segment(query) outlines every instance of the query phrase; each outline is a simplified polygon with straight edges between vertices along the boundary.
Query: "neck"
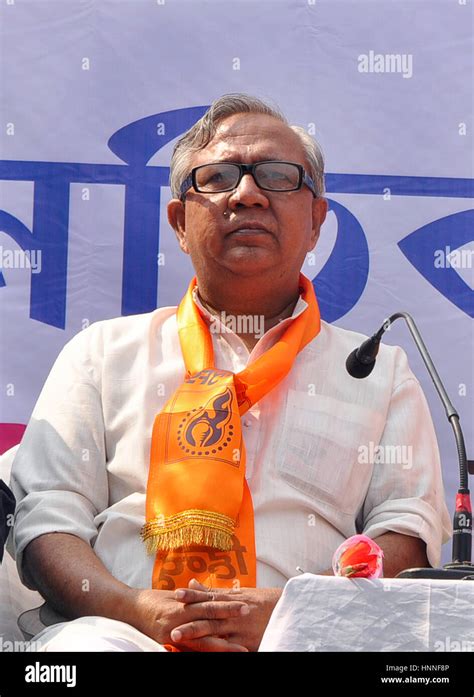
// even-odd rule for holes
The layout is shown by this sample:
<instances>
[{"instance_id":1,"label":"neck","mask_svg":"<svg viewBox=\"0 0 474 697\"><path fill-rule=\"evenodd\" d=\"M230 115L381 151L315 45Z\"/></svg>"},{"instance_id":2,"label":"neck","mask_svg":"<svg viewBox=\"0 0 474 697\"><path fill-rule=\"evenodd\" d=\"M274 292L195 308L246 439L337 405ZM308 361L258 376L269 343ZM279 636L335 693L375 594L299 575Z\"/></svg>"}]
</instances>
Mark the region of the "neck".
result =
<instances>
[{"instance_id":1,"label":"neck","mask_svg":"<svg viewBox=\"0 0 474 697\"><path fill-rule=\"evenodd\" d=\"M220 288L213 293L213 289L201 284L198 279L198 295L204 307L213 315L218 317L224 324L241 338L249 350L253 348L264 333L285 319L291 316L299 298L298 279L292 288L285 287L279 291L258 288L253 288L250 293L239 285L238 291L233 288L229 290Z\"/></svg>"}]
</instances>

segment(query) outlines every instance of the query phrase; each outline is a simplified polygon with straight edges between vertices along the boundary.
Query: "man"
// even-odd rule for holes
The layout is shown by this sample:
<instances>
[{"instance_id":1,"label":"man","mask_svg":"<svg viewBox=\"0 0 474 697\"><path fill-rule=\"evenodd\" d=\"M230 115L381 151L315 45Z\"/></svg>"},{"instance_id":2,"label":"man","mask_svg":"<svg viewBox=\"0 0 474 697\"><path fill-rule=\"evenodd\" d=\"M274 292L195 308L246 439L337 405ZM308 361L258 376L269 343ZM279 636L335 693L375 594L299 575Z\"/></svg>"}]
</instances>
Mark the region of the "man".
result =
<instances>
[{"instance_id":1,"label":"man","mask_svg":"<svg viewBox=\"0 0 474 697\"><path fill-rule=\"evenodd\" d=\"M74 621L47 629L38 637L49 650L124 650L116 648L228 651L256 650L285 582L301 568L312 573L330 573L332 553L343 540L359 531L373 537L385 552L385 575L392 576L407 567L438 564L441 543L447 539L450 524L443 498L439 456L426 401L401 349L383 345L373 375L361 383L345 373L344 359L364 337L321 322L311 283L299 273L306 254L315 247L327 209L323 185L323 160L317 144L301 129L290 127L282 115L259 100L243 95L227 95L215 101L208 112L176 145L171 165L172 198L167 213L182 250L190 256L197 275L178 307L98 323L81 332L63 349L43 389L13 466L13 484L19 502L14 535L18 565L26 585L37 588L58 612ZM394 464L360 458L360 448L372 444L384 448L411 446L411 462Z\"/></svg>"}]
</instances>

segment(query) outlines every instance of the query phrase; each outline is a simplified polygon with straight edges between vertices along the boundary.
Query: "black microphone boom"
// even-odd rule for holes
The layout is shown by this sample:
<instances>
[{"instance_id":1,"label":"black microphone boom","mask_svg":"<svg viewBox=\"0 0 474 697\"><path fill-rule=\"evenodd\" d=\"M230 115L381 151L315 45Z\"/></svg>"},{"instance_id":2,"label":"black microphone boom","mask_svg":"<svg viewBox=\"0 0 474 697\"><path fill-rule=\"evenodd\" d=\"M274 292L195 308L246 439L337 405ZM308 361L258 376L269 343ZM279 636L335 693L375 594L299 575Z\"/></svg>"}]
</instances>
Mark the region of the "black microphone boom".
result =
<instances>
[{"instance_id":1,"label":"black microphone boom","mask_svg":"<svg viewBox=\"0 0 474 697\"><path fill-rule=\"evenodd\" d=\"M389 317L375 334L364 342L350 354L346 361L346 369L352 377L360 379L368 376L374 368L382 336L395 320L401 318L405 320L416 345L420 353L445 409L447 417L453 429L457 447L460 477L460 486L457 494L453 525L453 540L452 563L448 564L442 569L421 568L404 571L397 575L401 577L422 578L462 578L474 576L474 567L471 563L472 537L472 513L468 483L468 464L464 439L460 424L459 415L450 400L419 331L412 317L406 312L398 312Z\"/></svg>"}]
</instances>

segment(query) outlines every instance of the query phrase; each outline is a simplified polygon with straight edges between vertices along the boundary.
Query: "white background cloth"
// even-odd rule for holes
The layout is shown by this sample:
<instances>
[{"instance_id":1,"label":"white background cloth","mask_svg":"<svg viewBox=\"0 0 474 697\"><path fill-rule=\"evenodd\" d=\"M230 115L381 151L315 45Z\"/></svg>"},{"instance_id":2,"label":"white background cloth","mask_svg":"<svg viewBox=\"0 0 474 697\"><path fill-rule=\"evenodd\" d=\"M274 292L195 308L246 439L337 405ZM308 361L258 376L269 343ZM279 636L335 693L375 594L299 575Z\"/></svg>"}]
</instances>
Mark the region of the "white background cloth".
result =
<instances>
[{"instance_id":1,"label":"white background cloth","mask_svg":"<svg viewBox=\"0 0 474 697\"><path fill-rule=\"evenodd\" d=\"M271 617L260 646L259 651L448 651L474 651L474 583L469 581L456 581L409 579L351 579L304 574L289 581Z\"/></svg>"},{"instance_id":2,"label":"white background cloth","mask_svg":"<svg viewBox=\"0 0 474 697\"><path fill-rule=\"evenodd\" d=\"M375 369L368 380L351 379L344 367L346 356L364 337L322 322L321 333L299 354L287 378L242 417L247 456L247 477L254 503L258 587L283 586L299 567L313 573L329 569L334 551L344 539L360 531L374 538L389 530L421 537L427 542L431 565L438 565L442 538L446 541L451 523L444 503L437 445L426 401L400 347L382 346ZM13 464L11 485L18 501L14 537L18 559L29 542L43 533L58 531L73 533L94 545L95 552L115 577L133 587L150 587L154 557L146 555L139 534L144 518L151 432L154 418L184 378L184 368L176 329L175 308L161 308L152 313L99 322L80 332L61 352L44 387ZM272 344L291 321L291 317L263 335L250 355L245 345L234 333L213 333L216 368L238 371ZM411 463L363 462L358 449L373 443L389 447L400 444L412 447ZM292 317L302 312L306 304L300 298Z\"/></svg>"}]
</instances>

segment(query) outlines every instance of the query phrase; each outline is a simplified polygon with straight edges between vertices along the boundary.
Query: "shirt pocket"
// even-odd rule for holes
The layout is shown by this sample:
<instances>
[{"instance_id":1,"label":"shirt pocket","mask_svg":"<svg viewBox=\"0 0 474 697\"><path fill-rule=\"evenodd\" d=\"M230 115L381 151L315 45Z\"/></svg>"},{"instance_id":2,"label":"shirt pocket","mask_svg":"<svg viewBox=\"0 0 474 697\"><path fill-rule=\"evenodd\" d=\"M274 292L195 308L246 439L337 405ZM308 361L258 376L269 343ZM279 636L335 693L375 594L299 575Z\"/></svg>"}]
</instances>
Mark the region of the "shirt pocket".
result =
<instances>
[{"instance_id":1,"label":"shirt pocket","mask_svg":"<svg viewBox=\"0 0 474 697\"><path fill-rule=\"evenodd\" d=\"M289 389L283 420L279 425L280 432L275 463L277 473L284 481L310 498L332 507L343 513L356 515L367 493L373 466L366 457L360 456L371 440L378 444L383 430L383 421L379 413L359 404L349 403L319 394L313 396L307 393Z\"/></svg>"}]
</instances>

